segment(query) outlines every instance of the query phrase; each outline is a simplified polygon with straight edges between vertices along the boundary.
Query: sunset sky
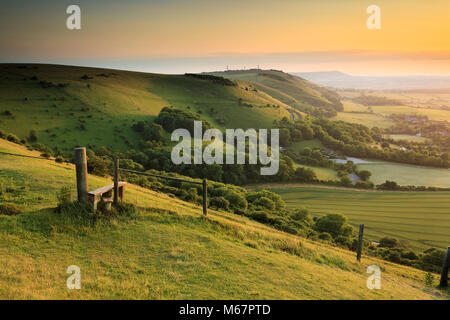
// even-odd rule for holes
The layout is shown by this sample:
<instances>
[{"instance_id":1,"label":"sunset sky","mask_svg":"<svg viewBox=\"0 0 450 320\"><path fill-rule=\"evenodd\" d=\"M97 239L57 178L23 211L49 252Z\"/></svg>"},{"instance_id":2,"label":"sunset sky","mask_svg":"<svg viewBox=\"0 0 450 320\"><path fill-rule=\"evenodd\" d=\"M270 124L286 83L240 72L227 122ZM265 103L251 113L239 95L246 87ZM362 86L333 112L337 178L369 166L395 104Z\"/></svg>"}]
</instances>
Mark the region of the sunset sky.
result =
<instances>
[{"instance_id":1,"label":"sunset sky","mask_svg":"<svg viewBox=\"0 0 450 320\"><path fill-rule=\"evenodd\" d=\"M126 1L108 0L92 0L70 1L56 0L30 1L0 1L0 62L39 62L84 65L167 73L177 73L222 70L226 68L248 68L255 67L280 69L291 72L337 70L353 74L441 74L450 75L450 0L369 0L317 0L313 1L293 0L130 0ZM66 7L72 3L81 7L81 30L67 30L66 25ZM381 30L369 30L366 26L366 8L373 3L381 8Z\"/></svg>"}]
</instances>

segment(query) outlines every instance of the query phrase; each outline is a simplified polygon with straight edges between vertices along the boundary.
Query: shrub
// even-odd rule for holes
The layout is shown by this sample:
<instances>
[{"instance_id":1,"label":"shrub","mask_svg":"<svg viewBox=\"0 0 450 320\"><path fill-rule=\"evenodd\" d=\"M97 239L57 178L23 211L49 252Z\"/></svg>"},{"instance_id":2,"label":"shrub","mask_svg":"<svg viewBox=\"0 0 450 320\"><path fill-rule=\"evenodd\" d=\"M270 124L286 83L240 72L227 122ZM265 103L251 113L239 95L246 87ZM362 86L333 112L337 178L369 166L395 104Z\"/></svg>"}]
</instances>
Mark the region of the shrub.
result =
<instances>
[{"instance_id":1,"label":"shrub","mask_svg":"<svg viewBox=\"0 0 450 320\"><path fill-rule=\"evenodd\" d=\"M275 205L273 201L270 199L266 197L261 197L252 203L254 204L253 205L262 207L268 210L273 210L275 209Z\"/></svg>"},{"instance_id":2,"label":"shrub","mask_svg":"<svg viewBox=\"0 0 450 320\"><path fill-rule=\"evenodd\" d=\"M21 213L21 210L17 205L9 203L0 203L0 214L3 215L16 215Z\"/></svg>"},{"instance_id":3,"label":"shrub","mask_svg":"<svg viewBox=\"0 0 450 320\"><path fill-rule=\"evenodd\" d=\"M216 208L216 209L220 209L229 210L229 201L223 197L221 196L217 197L212 197L210 201L210 206Z\"/></svg>"},{"instance_id":4,"label":"shrub","mask_svg":"<svg viewBox=\"0 0 450 320\"><path fill-rule=\"evenodd\" d=\"M70 202L71 204L71 188L68 186L65 186L61 187L57 195L57 200L58 208L68 205Z\"/></svg>"},{"instance_id":5,"label":"shrub","mask_svg":"<svg viewBox=\"0 0 450 320\"><path fill-rule=\"evenodd\" d=\"M319 237L319 239L327 241L332 241L333 237L332 239L331 233L330 235L328 232L324 232L320 233L318 237Z\"/></svg>"},{"instance_id":6,"label":"shrub","mask_svg":"<svg viewBox=\"0 0 450 320\"><path fill-rule=\"evenodd\" d=\"M392 248L397 246L398 244L398 240L394 238L389 237L385 237L381 239L380 238L379 245L381 247Z\"/></svg>"},{"instance_id":7,"label":"shrub","mask_svg":"<svg viewBox=\"0 0 450 320\"><path fill-rule=\"evenodd\" d=\"M401 258L400 253L399 251L390 251L388 256L387 259L392 262L396 263L400 263L401 262Z\"/></svg>"},{"instance_id":8,"label":"shrub","mask_svg":"<svg viewBox=\"0 0 450 320\"><path fill-rule=\"evenodd\" d=\"M316 221L315 227L318 232L327 232L331 234L335 238L341 235L348 236L349 230L351 234L351 229L346 228L347 226L347 218L341 214L328 214L321 217Z\"/></svg>"},{"instance_id":9,"label":"shrub","mask_svg":"<svg viewBox=\"0 0 450 320\"><path fill-rule=\"evenodd\" d=\"M250 203L252 203L263 197L270 199L274 204L276 209L278 210L283 209L286 207L285 203L281 196L277 194L267 190L260 190L262 191L258 191L247 193L246 198L246 200Z\"/></svg>"},{"instance_id":10,"label":"shrub","mask_svg":"<svg viewBox=\"0 0 450 320\"><path fill-rule=\"evenodd\" d=\"M434 277L433 276L430 272L427 272L425 276L425 282L426 286L427 286L431 287L433 284Z\"/></svg>"},{"instance_id":11,"label":"shrub","mask_svg":"<svg viewBox=\"0 0 450 320\"><path fill-rule=\"evenodd\" d=\"M88 172L95 175L101 176L105 176L109 173L108 162L102 158L97 156L91 152L88 155L87 168L88 166Z\"/></svg>"},{"instance_id":12,"label":"shrub","mask_svg":"<svg viewBox=\"0 0 450 320\"><path fill-rule=\"evenodd\" d=\"M442 263L444 259L445 253L443 250L439 250L435 248L431 248L431 249L426 250L420 258L419 260L424 270L435 272L440 272L440 271L442 267Z\"/></svg>"},{"instance_id":13,"label":"shrub","mask_svg":"<svg viewBox=\"0 0 450 320\"><path fill-rule=\"evenodd\" d=\"M55 158L55 162L61 163L65 161L65 160L62 156L58 156Z\"/></svg>"},{"instance_id":14,"label":"shrub","mask_svg":"<svg viewBox=\"0 0 450 320\"><path fill-rule=\"evenodd\" d=\"M225 194L224 198L228 200L232 209L242 211L240 212L244 212L246 211L248 207L248 203L244 196L232 190L230 190Z\"/></svg>"},{"instance_id":15,"label":"shrub","mask_svg":"<svg viewBox=\"0 0 450 320\"><path fill-rule=\"evenodd\" d=\"M16 135L12 134L8 134L7 139L8 141L18 144L20 144L20 140Z\"/></svg>"},{"instance_id":16,"label":"shrub","mask_svg":"<svg viewBox=\"0 0 450 320\"><path fill-rule=\"evenodd\" d=\"M312 221L309 211L305 208L301 208L299 209L295 209L291 214L291 218L297 221L304 221L311 225Z\"/></svg>"}]
</instances>

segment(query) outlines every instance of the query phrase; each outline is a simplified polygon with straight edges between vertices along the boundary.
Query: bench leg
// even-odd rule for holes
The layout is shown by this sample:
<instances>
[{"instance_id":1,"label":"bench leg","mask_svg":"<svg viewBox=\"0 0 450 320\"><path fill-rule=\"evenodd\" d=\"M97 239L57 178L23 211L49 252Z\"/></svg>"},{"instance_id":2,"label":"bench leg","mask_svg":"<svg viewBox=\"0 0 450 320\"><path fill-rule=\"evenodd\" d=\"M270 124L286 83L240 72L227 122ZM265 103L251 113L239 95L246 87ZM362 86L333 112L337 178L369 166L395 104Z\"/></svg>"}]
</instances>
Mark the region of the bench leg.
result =
<instances>
[{"instance_id":1,"label":"bench leg","mask_svg":"<svg viewBox=\"0 0 450 320\"><path fill-rule=\"evenodd\" d=\"M119 197L122 202L124 198L125 189L125 186L121 186L119 189Z\"/></svg>"}]
</instances>

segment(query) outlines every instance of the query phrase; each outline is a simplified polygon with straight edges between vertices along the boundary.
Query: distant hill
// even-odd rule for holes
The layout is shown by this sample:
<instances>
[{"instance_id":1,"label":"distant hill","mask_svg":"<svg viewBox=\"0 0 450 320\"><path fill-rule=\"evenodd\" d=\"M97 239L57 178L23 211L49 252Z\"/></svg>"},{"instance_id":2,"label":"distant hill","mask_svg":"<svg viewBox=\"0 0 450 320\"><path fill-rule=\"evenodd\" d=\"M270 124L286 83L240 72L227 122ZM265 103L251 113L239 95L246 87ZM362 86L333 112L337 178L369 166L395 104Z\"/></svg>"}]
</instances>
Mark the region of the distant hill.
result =
<instances>
[{"instance_id":1,"label":"distant hill","mask_svg":"<svg viewBox=\"0 0 450 320\"><path fill-rule=\"evenodd\" d=\"M250 69L251 70L233 70L221 72L213 72L208 74L224 77L233 80L241 80L243 84L247 84L250 88L262 91L286 104L294 107L300 111L315 116L334 116L338 110L342 112L343 108L338 96L335 92L295 76L276 70L272 70Z\"/></svg>"},{"instance_id":2,"label":"distant hill","mask_svg":"<svg viewBox=\"0 0 450 320\"><path fill-rule=\"evenodd\" d=\"M424 76L420 75L414 76L356 76L347 74L337 71L326 71L322 72L296 72L291 74L321 85L330 87L339 88L368 89L376 90L397 89L435 89L450 88L450 76Z\"/></svg>"}]
</instances>

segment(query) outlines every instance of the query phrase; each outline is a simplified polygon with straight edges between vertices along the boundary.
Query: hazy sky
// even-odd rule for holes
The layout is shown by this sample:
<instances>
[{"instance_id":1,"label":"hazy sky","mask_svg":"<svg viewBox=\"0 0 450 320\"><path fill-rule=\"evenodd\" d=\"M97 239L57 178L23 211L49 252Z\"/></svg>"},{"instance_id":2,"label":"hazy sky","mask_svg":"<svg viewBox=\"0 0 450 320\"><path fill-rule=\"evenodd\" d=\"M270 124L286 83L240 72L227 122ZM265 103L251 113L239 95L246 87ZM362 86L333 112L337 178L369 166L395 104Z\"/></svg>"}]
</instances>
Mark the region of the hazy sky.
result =
<instances>
[{"instance_id":1,"label":"hazy sky","mask_svg":"<svg viewBox=\"0 0 450 320\"><path fill-rule=\"evenodd\" d=\"M108 0L80 0L6 1L0 0L0 62L45 62L97 66L157 72L175 73L223 70L227 65L231 68L255 67L280 69L291 72L335 70L356 74L450 74L450 0L372 0L368 1L354 0L221 0L130 0L126 1ZM81 30L67 30L66 25L66 7L72 3L81 7ZM366 8L373 3L381 8L381 30L369 30L366 26Z\"/></svg>"}]
</instances>

